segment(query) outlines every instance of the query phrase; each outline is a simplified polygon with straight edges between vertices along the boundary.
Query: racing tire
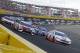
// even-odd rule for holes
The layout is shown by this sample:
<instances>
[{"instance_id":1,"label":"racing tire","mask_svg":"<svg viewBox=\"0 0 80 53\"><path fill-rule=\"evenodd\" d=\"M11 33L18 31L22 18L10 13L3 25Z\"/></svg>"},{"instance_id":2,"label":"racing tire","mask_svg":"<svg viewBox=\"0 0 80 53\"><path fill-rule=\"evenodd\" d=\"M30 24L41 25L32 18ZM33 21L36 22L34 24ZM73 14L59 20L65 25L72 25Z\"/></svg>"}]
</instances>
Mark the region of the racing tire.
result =
<instances>
[{"instance_id":1,"label":"racing tire","mask_svg":"<svg viewBox=\"0 0 80 53\"><path fill-rule=\"evenodd\" d=\"M18 26L14 25L14 29L18 30Z\"/></svg>"},{"instance_id":2,"label":"racing tire","mask_svg":"<svg viewBox=\"0 0 80 53\"><path fill-rule=\"evenodd\" d=\"M48 40L49 40L47 36L44 37Z\"/></svg>"},{"instance_id":3,"label":"racing tire","mask_svg":"<svg viewBox=\"0 0 80 53\"><path fill-rule=\"evenodd\" d=\"M29 33L33 36L34 36L34 33L32 32Z\"/></svg>"},{"instance_id":4,"label":"racing tire","mask_svg":"<svg viewBox=\"0 0 80 53\"><path fill-rule=\"evenodd\" d=\"M19 32L23 32L23 29L19 29L18 27L18 30Z\"/></svg>"},{"instance_id":5,"label":"racing tire","mask_svg":"<svg viewBox=\"0 0 80 53\"><path fill-rule=\"evenodd\" d=\"M17 29L19 32L23 32L23 28L20 28L19 25Z\"/></svg>"},{"instance_id":6,"label":"racing tire","mask_svg":"<svg viewBox=\"0 0 80 53\"><path fill-rule=\"evenodd\" d=\"M54 38L56 37L53 37L53 41L54 43L58 43L58 41Z\"/></svg>"}]
</instances>

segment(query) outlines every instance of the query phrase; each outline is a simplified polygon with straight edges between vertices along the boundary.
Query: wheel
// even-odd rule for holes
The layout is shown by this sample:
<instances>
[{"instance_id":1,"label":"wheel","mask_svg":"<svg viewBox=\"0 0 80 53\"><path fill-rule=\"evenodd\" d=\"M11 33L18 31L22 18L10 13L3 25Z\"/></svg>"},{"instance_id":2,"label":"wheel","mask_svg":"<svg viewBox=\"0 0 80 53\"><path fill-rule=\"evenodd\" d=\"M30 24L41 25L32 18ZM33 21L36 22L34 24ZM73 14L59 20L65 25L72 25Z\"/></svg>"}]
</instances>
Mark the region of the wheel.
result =
<instances>
[{"instance_id":1,"label":"wheel","mask_svg":"<svg viewBox=\"0 0 80 53\"><path fill-rule=\"evenodd\" d=\"M35 34L31 31L30 34L33 35Z\"/></svg>"},{"instance_id":2,"label":"wheel","mask_svg":"<svg viewBox=\"0 0 80 53\"><path fill-rule=\"evenodd\" d=\"M18 25L14 24L13 27L14 25L14 29L18 30L19 26L18 28Z\"/></svg>"},{"instance_id":3,"label":"wheel","mask_svg":"<svg viewBox=\"0 0 80 53\"><path fill-rule=\"evenodd\" d=\"M15 24L14 28L17 30L18 28Z\"/></svg>"},{"instance_id":4,"label":"wheel","mask_svg":"<svg viewBox=\"0 0 80 53\"><path fill-rule=\"evenodd\" d=\"M34 35L32 32L31 35Z\"/></svg>"},{"instance_id":5,"label":"wheel","mask_svg":"<svg viewBox=\"0 0 80 53\"><path fill-rule=\"evenodd\" d=\"M18 26L17 30L18 28L18 31L23 32L23 27L21 26L22 27Z\"/></svg>"},{"instance_id":6,"label":"wheel","mask_svg":"<svg viewBox=\"0 0 80 53\"><path fill-rule=\"evenodd\" d=\"M56 42L55 37L53 37L53 42Z\"/></svg>"},{"instance_id":7,"label":"wheel","mask_svg":"<svg viewBox=\"0 0 80 53\"><path fill-rule=\"evenodd\" d=\"M18 27L18 31L23 32L23 29L19 29Z\"/></svg>"},{"instance_id":8,"label":"wheel","mask_svg":"<svg viewBox=\"0 0 80 53\"><path fill-rule=\"evenodd\" d=\"M47 36L44 37L48 40Z\"/></svg>"},{"instance_id":9,"label":"wheel","mask_svg":"<svg viewBox=\"0 0 80 53\"><path fill-rule=\"evenodd\" d=\"M12 28L15 29L15 24L14 25L13 23Z\"/></svg>"},{"instance_id":10,"label":"wheel","mask_svg":"<svg viewBox=\"0 0 80 53\"><path fill-rule=\"evenodd\" d=\"M53 41L54 43L58 43L56 39L54 38L56 37L53 37Z\"/></svg>"},{"instance_id":11,"label":"wheel","mask_svg":"<svg viewBox=\"0 0 80 53\"><path fill-rule=\"evenodd\" d=\"M48 38L52 43L54 40L55 39L51 37L51 34Z\"/></svg>"},{"instance_id":12,"label":"wheel","mask_svg":"<svg viewBox=\"0 0 80 53\"><path fill-rule=\"evenodd\" d=\"M13 27L14 27L14 23L11 23L10 26Z\"/></svg>"},{"instance_id":13,"label":"wheel","mask_svg":"<svg viewBox=\"0 0 80 53\"><path fill-rule=\"evenodd\" d=\"M43 36L45 36L44 32L42 35Z\"/></svg>"}]
</instances>

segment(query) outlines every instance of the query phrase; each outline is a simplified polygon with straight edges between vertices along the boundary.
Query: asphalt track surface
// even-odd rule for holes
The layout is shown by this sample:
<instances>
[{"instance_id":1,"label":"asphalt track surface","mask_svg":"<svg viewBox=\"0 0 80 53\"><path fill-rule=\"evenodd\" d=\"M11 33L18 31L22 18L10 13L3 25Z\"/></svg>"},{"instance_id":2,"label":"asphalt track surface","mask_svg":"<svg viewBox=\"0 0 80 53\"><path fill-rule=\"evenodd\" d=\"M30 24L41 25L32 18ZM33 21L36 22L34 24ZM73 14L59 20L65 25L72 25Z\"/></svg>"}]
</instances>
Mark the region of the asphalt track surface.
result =
<instances>
[{"instance_id":1,"label":"asphalt track surface","mask_svg":"<svg viewBox=\"0 0 80 53\"><path fill-rule=\"evenodd\" d=\"M72 40L72 44L71 45L67 45L60 43L54 43L47 40L46 40L44 36L41 36L37 35L31 36L30 34L22 32L19 32L11 28L10 25L6 24L3 24L4 26L16 33L20 35L20 36L34 44L40 48L48 52L49 53L80 53L80 25L74 25L76 26L72 25L73 26L69 25L61 25L55 26L55 28L66 33L68 36L69 34L70 39ZM47 27L49 27L48 25ZM53 27L52 26L52 28L53 28ZM35 48L34 47L34 49L35 49Z\"/></svg>"}]
</instances>

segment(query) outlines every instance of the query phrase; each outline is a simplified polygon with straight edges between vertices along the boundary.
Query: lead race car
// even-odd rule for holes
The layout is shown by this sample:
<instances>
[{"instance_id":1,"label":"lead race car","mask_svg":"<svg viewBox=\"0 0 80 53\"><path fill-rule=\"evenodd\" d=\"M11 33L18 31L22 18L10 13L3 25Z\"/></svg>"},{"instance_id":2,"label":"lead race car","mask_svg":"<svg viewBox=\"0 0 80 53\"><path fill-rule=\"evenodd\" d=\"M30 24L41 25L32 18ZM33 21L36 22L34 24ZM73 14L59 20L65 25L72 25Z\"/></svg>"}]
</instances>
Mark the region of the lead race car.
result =
<instances>
[{"instance_id":1,"label":"lead race car","mask_svg":"<svg viewBox=\"0 0 80 53\"><path fill-rule=\"evenodd\" d=\"M68 44L70 45L71 43L71 39L64 33L60 31L54 30L51 31L50 30L46 36L47 39L54 42L59 42L63 43Z\"/></svg>"}]
</instances>

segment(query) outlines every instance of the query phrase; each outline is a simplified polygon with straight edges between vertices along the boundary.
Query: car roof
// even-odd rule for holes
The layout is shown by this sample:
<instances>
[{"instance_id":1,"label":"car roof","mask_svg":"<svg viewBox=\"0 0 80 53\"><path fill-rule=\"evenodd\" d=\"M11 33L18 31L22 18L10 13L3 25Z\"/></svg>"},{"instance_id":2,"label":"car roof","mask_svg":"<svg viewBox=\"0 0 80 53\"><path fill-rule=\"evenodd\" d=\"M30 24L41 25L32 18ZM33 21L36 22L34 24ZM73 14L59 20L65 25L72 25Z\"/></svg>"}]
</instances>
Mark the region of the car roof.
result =
<instances>
[{"instance_id":1,"label":"car roof","mask_svg":"<svg viewBox=\"0 0 80 53\"><path fill-rule=\"evenodd\" d=\"M30 21L21 21L22 23L32 25L32 22Z\"/></svg>"},{"instance_id":2,"label":"car roof","mask_svg":"<svg viewBox=\"0 0 80 53\"><path fill-rule=\"evenodd\" d=\"M57 30L52 30L48 32L58 32L62 34L66 34L65 33Z\"/></svg>"}]
</instances>

